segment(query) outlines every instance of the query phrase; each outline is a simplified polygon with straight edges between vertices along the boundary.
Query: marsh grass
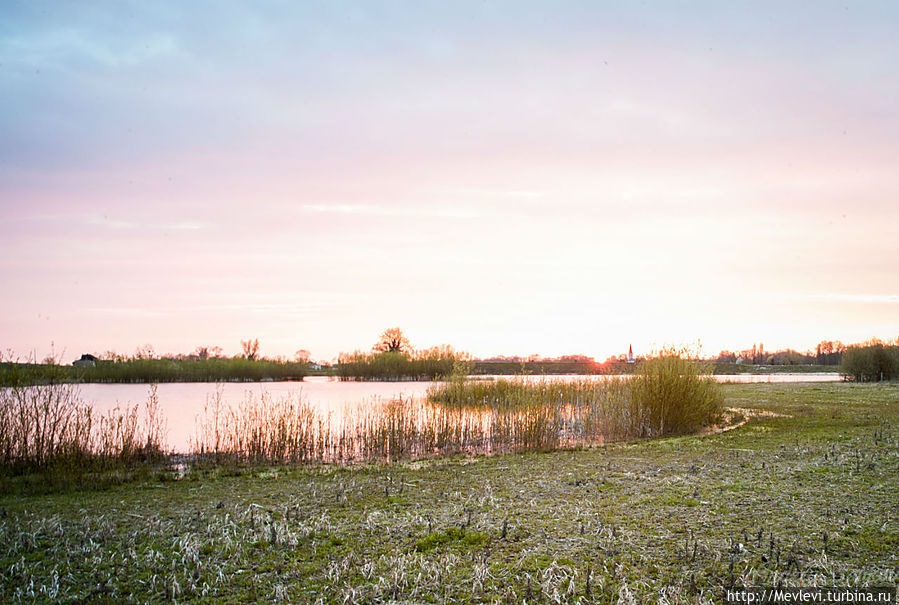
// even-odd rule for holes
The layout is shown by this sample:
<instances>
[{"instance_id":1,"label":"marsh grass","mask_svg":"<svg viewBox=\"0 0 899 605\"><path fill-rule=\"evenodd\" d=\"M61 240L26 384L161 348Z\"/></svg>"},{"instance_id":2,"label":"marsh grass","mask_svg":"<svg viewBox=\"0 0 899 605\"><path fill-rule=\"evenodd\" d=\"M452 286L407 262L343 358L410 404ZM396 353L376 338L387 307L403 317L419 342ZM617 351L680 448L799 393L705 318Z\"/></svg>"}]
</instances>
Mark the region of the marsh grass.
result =
<instances>
[{"instance_id":1,"label":"marsh grass","mask_svg":"<svg viewBox=\"0 0 899 605\"><path fill-rule=\"evenodd\" d=\"M250 392L235 405L222 401L220 391L208 399L203 415L197 419L197 436L191 452L200 461L235 464L273 463L278 464L334 462L341 463L389 462L443 456L550 450L573 441L563 438L564 423L549 408L511 411L496 411L446 407L416 398L378 399L364 402L346 410L335 418L320 412L296 395L273 399L266 394L257 399Z\"/></svg>"},{"instance_id":2,"label":"marsh grass","mask_svg":"<svg viewBox=\"0 0 899 605\"><path fill-rule=\"evenodd\" d=\"M454 379L430 389L428 398L434 403L453 409L483 410L519 419L519 427L534 435L546 435L541 439L550 443L555 432L558 444L572 445L601 439L614 440L673 435L696 431L720 420L722 409L720 387L695 363L670 352L659 357L642 362L631 377L609 377L602 379L582 379L563 382L543 379L533 380L522 378L489 382Z\"/></svg>"},{"instance_id":3,"label":"marsh grass","mask_svg":"<svg viewBox=\"0 0 899 605\"><path fill-rule=\"evenodd\" d=\"M0 480L4 485L17 483L42 484L48 487L73 487L91 480L91 476L101 471L110 477L110 471L132 471L139 466L144 470L166 459L165 420L160 411L155 385L151 386L143 412L140 405L122 404L105 413L98 413L82 400L78 385L64 382L36 383L22 376L13 386L0 388Z\"/></svg>"},{"instance_id":4,"label":"marsh grass","mask_svg":"<svg viewBox=\"0 0 899 605\"><path fill-rule=\"evenodd\" d=\"M299 463L322 459L323 446L327 442L329 432L324 419L309 404L298 397L290 396L274 399L265 391L258 399L251 391L234 407L223 400L222 389L218 388L207 400L203 415L197 419L197 433L193 445L193 452L204 459L219 463Z\"/></svg>"},{"instance_id":5,"label":"marsh grass","mask_svg":"<svg viewBox=\"0 0 899 605\"><path fill-rule=\"evenodd\" d=\"M717 383L699 373L696 364L671 355L644 363L633 378L584 379L566 382L524 379L487 381L465 379L459 367L449 380L431 388L426 399L405 398L367 401L332 418L295 395L274 399L265 394L257 400L250 392L235 406L222 401L221 389L209 398L203 416L197 420L197 436L192 453L206 460L239 464L397 461L442 456L544 451L629 439L681 434L701 429L721 419L721 399Z\"/></svg>"}]
</instances>

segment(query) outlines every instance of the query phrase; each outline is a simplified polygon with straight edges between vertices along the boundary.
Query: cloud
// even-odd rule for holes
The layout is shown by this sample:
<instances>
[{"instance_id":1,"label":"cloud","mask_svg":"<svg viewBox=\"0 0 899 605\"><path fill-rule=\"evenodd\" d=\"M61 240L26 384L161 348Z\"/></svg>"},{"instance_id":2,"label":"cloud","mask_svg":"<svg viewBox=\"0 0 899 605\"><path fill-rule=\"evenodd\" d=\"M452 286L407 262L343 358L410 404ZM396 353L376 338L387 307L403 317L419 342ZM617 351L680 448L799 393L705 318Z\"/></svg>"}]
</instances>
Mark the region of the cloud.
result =
<instances>
[{"instance_id":1,"label":"cloud","mask_svg":"<svg viewBox=\"0 0 899 605\"><path fill-rule=\"evenodd\" d=\"M899 304L899 294L855 294L833 293L820 293L809 295L795 297L800 299L821 302L842 302L859 303L882 304Z\"/></svg>"},{"instance_id":2,"label":"cloud","mask_svg":"<svg viewBox=\"0 0 899 605\"><path fill-rule=\"evenodd\" d=\"M446 206L438 207L420 207L400 206L396 207L361 204L306 204L302 208L308 212L350 215L396 217L424 217L447 218L473 218L479 215L472 209Z\"/></svg>"},{"instance_id":3,"label":"cloud","mask_svg":"<svg viewBox=\"0 0 899 605\"><path fill-rule=\"evenodd\" d=\"M182 231L195 231L203 229L205 226L204 224L193 222L179 222L163 226L163 228Z\"/></svg>"}]
</instances>

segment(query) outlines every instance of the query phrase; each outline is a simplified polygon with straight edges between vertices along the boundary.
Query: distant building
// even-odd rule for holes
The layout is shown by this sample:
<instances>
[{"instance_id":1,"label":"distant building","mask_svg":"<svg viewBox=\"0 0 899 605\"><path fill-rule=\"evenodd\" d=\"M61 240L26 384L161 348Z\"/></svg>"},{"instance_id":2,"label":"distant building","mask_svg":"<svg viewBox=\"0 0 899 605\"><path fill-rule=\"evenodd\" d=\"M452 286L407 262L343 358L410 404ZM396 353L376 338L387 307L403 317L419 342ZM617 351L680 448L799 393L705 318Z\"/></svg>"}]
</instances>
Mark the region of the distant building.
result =
<instances>
[{"instance_id":1,"label":"distant building","mask_svg":"<svg viewBox=\"0 0 899 605\"><path fill-rule=\"evenodd\" d=\"M96 364L97 358L91 354L83 354L80 359L73 362L73 366L78 367L94 367Z\"/></svg>"},{"instance_id":2,"label":"distant building","mask_svg":"<svg viewBox=\"0 0 899 605\"><path fill-rule=\"evenodd\" d=\"M633 352L632 345L629 345L629 349L626 361L629 364L634 364L636 360L635 359Z\"/></svg>"}]
</instances>

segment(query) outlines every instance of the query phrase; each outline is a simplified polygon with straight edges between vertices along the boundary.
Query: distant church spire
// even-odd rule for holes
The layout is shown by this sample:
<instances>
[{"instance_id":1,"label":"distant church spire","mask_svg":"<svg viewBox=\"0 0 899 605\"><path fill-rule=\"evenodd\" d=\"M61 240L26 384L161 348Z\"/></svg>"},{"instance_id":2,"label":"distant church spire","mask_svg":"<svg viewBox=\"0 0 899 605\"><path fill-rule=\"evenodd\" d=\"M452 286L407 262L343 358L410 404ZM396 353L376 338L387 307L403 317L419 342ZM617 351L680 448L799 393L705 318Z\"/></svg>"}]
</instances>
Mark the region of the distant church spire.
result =
<instances>
[{"instance_id":1,"label":"distant church spire","mask_svg":"<svg viewBox=\"0 0 899 605\"><path fill-rule=\"evenodd\" d=\"M635 359L633 353L632 345L629 345L629 349L627 359L627 363L635 363Z\"/></svg>"}]
</instances>

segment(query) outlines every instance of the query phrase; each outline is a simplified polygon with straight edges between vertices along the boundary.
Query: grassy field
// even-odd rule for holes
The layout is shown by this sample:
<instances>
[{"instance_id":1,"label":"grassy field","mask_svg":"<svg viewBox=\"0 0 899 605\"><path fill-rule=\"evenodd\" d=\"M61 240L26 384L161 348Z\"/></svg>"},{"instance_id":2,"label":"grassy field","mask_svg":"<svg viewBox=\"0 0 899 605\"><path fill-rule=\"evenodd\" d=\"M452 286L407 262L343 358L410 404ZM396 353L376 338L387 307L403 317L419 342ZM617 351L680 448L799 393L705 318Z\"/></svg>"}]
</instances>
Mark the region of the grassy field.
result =
<instances>
[{"instance_id":1,"label":"grassy field","mask_svg":"<svg viewBox=\"0 0 899 605\"><path fill-rule=\"evenodd\" d=\"M29 497L0 496L0 601L176 601L225 602L266 601L346 603L379 602L721 603L724 587L747 585L895 585L899 572L899 384L726 384L726 406L751 411L749 422L731 431L558 452L462 458L359 467L264 468L238 474L212 469L179 479L162 477L100 491Z\"/></svg>"}]
</instances>

